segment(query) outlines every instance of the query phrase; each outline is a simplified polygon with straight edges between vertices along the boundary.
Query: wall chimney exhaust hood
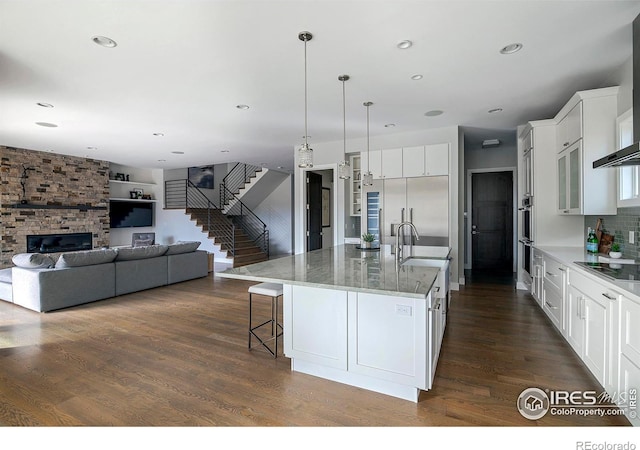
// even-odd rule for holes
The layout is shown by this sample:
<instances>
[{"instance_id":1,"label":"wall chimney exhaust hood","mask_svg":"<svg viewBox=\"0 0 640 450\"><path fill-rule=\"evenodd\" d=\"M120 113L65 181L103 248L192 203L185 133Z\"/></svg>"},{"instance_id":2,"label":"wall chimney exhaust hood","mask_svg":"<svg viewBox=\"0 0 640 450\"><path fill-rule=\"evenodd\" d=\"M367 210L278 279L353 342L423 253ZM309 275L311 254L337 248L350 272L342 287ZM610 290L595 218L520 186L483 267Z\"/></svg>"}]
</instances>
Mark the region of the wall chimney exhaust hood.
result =
<instances>
[{"instance_id":1,"label":"wall chimney exhaust hood","mask_svg":"<svg viewBox=\"0 0 640 450\"><path fill-rule=\"evenodd\" d=\"M608 155L593 162L593 168L602 168L634 165L640 166L640 126L640 14L634 20L632 25L633 43L633 113L633 136L634 142L633 144Z\"/></svg>"}]
</instances>

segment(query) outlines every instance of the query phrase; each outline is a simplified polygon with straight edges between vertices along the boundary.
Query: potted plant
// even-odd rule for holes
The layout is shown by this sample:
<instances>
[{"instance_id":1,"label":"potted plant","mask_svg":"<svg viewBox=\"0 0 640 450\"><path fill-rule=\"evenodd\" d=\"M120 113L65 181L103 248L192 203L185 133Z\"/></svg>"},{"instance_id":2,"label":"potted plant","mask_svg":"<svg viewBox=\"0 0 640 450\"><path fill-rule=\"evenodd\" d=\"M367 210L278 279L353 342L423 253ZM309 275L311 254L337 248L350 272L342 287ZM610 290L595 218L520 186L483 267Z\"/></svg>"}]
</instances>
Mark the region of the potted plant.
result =
<instances>
[{"instance_id":1,"label":"potted plant","mask_svg":"<svg viewBox=\"0 0 640 450\"><path fill-rule=\"evenodd\" d=\"M364 248L371 248L375 237L373 234L366 232L368 233L363 234L362 236L362 240L361 247Z\"/></svg>"},{"instance_id":2,"label":"potted plant","mask_svg":"<svg viewBox=\"0 0 640 450\"><path fill-rule=\"evenodd\" d=\"M622 254L620 250L620 246L618 243L614 242L611 247L609 254L610 257L615 259L620 258L621 258Z\"/></svg>"}]
</instances>

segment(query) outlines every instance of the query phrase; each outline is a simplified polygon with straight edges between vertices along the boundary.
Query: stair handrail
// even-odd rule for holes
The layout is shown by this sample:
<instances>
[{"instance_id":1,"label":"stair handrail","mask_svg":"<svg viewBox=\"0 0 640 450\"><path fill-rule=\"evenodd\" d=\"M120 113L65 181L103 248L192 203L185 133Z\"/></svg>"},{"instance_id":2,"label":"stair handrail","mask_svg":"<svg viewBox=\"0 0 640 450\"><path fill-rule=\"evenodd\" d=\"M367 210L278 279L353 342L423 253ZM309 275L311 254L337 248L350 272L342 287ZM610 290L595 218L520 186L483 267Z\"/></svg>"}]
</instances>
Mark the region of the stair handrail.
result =
<instances>
[{"instance_id":1,"label":"stair handrail","mask_svg":"<svg viewBox=\"0 0 640 450\"><path fill-rule=\"evenodd\" d=\"M241 230L269 257L269 235L266 223L259 218L255 213L240 200L240 198L221 183L220 186L220 205L229 205L228 210L224 212L227 216L232 218L234 223L238 225Z\"/></svg>"},{"instance_id":2,"label":"stair handrail","mask_svg":"<svg viewBox=\"0 0 640 450\"><path fill-rule=\"evenodd\" d=\"M251 165L244 163L237 163L222 180L223 185L234 194L238 194L240 188L245 186L253 178L257 172L262 170L263 167Z\"/></svg>"}]
</instances>

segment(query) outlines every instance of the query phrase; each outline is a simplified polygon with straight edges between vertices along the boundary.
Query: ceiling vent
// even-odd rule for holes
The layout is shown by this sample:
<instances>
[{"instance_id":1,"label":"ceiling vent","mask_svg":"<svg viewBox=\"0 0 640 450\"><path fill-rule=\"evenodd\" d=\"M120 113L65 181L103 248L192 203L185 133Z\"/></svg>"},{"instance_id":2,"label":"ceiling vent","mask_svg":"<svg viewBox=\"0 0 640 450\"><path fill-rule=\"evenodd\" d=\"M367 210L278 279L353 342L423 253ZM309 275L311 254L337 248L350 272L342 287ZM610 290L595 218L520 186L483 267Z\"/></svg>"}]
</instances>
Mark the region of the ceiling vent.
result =
<instances>
[{"instance_id":1,"label":"ceiling vent","mask_svg":"<svg viewBox=\"0 0 640 450\"><path fill-rule=\"evenodd\" d=\"M482 148L490 148L497 147L501 144L500 140L496 139L490 139L488 140L484 140L482 143Z\"/></svg>"}]
</instances>

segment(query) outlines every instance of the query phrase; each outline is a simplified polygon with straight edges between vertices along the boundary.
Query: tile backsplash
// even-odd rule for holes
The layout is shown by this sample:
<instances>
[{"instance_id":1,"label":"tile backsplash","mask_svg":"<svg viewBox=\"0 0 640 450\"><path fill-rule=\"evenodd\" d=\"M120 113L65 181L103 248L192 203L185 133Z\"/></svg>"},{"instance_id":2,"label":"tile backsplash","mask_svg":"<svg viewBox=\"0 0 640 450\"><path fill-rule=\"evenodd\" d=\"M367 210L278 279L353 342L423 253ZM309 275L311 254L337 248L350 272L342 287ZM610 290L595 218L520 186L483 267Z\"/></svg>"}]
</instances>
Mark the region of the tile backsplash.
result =
<instances>
[{"instance_id":1,"label":"tile backsplash","mask_svg":"<svg viewBox=\"0 0 640 450\"><path fill-rule=\"evenodd\" d=\"M614 241L620 244L621 249L624 258L631 258L640 260L640 245L639 241L640 225L640 207L635 207L631 208L618 208L616 216L585 216L584 229L584 239L586 243L587 227L595 228L598 218L602 219L603 229L615 236ZM629 231L635 231L635 242L632 244L628 243L629 237Z\"/></svg>"}]
</instances>

